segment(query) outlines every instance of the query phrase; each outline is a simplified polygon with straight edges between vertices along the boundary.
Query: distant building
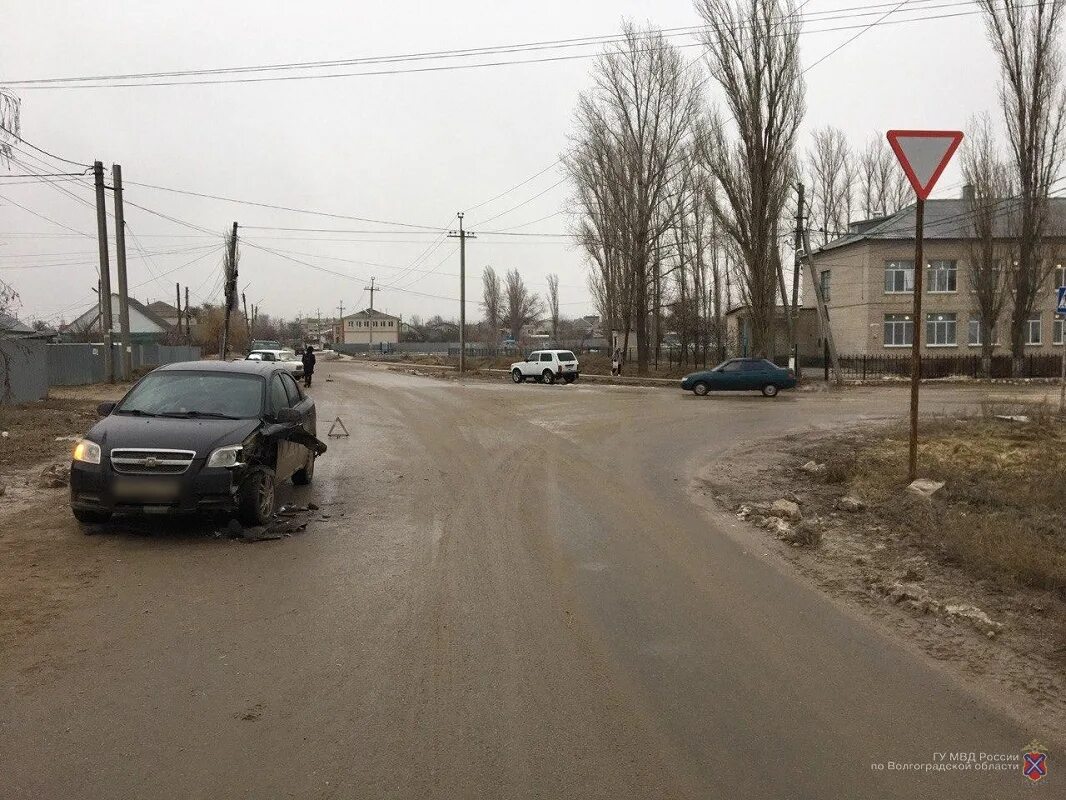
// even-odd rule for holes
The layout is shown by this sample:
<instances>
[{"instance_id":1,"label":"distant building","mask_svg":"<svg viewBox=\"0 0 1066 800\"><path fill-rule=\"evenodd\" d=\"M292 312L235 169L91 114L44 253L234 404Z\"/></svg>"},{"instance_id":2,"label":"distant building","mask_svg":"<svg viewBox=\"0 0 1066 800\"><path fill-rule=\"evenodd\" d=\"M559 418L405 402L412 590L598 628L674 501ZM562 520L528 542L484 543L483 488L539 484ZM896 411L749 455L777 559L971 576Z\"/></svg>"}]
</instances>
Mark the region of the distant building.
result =
<instances>
[{"instance_id":1,"label":"distant building","mask_svg":"<svg viewBox=\"0 0 1066 800\"><path fill-rule=\"evenodd\" d=\"M180 319L183 330L186 326L185 315L183 311L181 312L174 306L164 301L154 301L146 306L148 310L153 313L172 327L177 328ZM191 310L189 314L188 326L191 331L195 331L197 324L197 314L195 310Z\"/></svg>"},{"instance_id":2,"label":"distant building","mask_svg":"<svg viewBox=\"0 0 1066 800\"><path fill-rule=\"evenodd\" d=\"M753 357L757 355L753 350L752 320L749 305L738 305L726 312L725 321L727 347L732 357ZM800 306L797 324L797 343L801 357L819 356L823 354L824 344L819 334L816 308L807 308ZM786 317L784 307L779 306L775 309L774 328L774 341L770 357L789 357L789 334L790 320Z\"/></svg>"},{"instance_id":3,"label":"distant building","mask_svg":"<svg viewBox=\"0 0 1066 800\"><path fill-rule=\"evenodd\" d=\"M0 337L22 337L36 333L32 327L21 322L16 317L6 314L0 313Z\"/></svg>"},{"instance_id":4,"label":"distant building","mask_svg":"<svg viewBox=\"0 0 1066 800\"><path fill-rule=\"evenodd\" d=\"M905 354L911 351L916 321L913 317L915 206L911 205L890 216L851 223L848 233L815 250L814 262L827 304L837 351L847 355ZM971 269L976 244L971 209L970 187L963 187L963 196L957 199L931 199L925 204L923 245L924 277L921 342L923 355L960 355L981 353L981 329L977 298L972 286ZM1066 285L1066 262L1058 260L1066 242L1066 198L1049 199L1045 235L1048 275L1023 332L1026 352L1049 354L1062 351L1064 322L1056 313L1056 287ZM1012 257L1016 244L1009 214L1004 213L995 223L996 253L1004 259ZM993 330L995 355L1010 352L1010 298ZM804 292L804 306L809 309L815 308L814 292Z\"/></svg>"},{"instance_id":5,"label":"distant building","mask_svg":"<svg viewBox=\"0 0 1066 800\"><path fill-rule=\"evenodd\" d=\"M131 343L152 343L161 341L167 334L176 329L176 322L172 325L138 301L131 298L128 301ZM103 337L99 304L95 304L61 329L61 335L68 337L80 335L92 335ZM118 294L111 294L113 329L116 342L120 329L120 303Z\"/></svg>"},{"instance_id":6,"label":"distant building","mask_svg":"<svg viewBox=\"0 0 1066 800\"><path fill-rule=\"evenodd\" d=\"M401 326L401 321L399 317L392 316L376 310L366 309L357 313L344 317L337 326L336 335L336 341L345 344L367 344L398 343Z\"/></svg>"}]
</instances>

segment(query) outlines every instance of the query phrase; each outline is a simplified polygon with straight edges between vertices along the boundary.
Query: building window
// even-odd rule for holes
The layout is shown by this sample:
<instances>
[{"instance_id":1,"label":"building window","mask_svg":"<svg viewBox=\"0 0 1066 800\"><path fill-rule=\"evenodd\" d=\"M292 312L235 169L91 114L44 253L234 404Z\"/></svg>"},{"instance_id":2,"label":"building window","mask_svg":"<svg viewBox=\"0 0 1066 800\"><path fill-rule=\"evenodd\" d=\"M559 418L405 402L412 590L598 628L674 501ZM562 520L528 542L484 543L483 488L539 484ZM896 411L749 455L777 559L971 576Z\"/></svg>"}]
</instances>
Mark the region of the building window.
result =
<instances>
[{"instance_id":1,"label":"building window","mask_svg":"<svg viewBox=\"0 0 1066 800\"><path fill-rule=\"evenodd\" d=\"M1042 344L1041 315L1037 314L1032 316L1027 320L1024 332L1024 344L1029 345L1038 345Z\"/></svg>"},{"instance_id":2,"label":"building window","mask_svg":"<svg viewBox=\"0 0 1066 800\"><path fill-rule=\"evenodd\" d=\"M969 318L968 335L968 342L969 346L979 346L982 344L981 331L981 321L979 316L972 316ZM992 343L995 347L999 345L998 336L999 331L996 326L992 326L991 335Z\"/></svg>"},{"instance_id":3,"label":"building window","mask_svg":"<svg viewBox=\"0 0 1066 800\"><path fill-rule=\"evenodd\" d=\"M823 299L824 302L830 302L831 270L824 270L820 272L820 286Z\"/></svg>"},{"instance_id":4,"label":"building window","mask_svg":"<svg viewBox=\"0 0 1066 800\"><path fill-rule=\"evenodd\" d=\"M911 346L913 341L913 321L911 315L901 314L885 314L884 319L884 346L889 347L896 347Z\"/></svg>"},{"instance_id":5,"label":"building window","mask_svg":"<svg viewBox=\"0 0 1066 800\"><path fill-rule=\"evenodd\" d=\"M885 266L885 293L913 291L914 272L913 261L886 261Z\"/></svg>"},{"instance_id":6,"label":"building window","mask_svg":"<svg viewBox=\"0 0 1066 800\"><path fill-rule=\"evenodd\" d=\"M957 321L957 315L953 313L929 313L927 317L927 327L926 334L928 347L944 347L957 345L956 331Z\"/></svg>"},{"instance_id":7,"label":"building window","mask_svg":"<svg viewBox=\"0 0 1066 800\"><path fill-rule=\"evenodd\" d=\"M1066 287L1066 266L1060 264L1055 267L1055 281L1054 286L1055 288Z\"/></svg>"},{"instance_id":8,"label":"building window","mask_svg":"<svg viewBox=\"0 0 1066 800\"><path fill-rule=\"evenodd\" d=\"M927 277L928 286L926 291L933 292L957 292L957 262L953 260L934 260L928 262Z\"/></svg>"},{"instance_id":9,"label":"building window","mask_svg":"<svg viewBox=\"0 0 1066 800\"><path fill-rule=\"evenodd\" d=\"M1057 316L1054 320L1053 327L1053 341L1055 345L1063 345L1063 336L1064 322L1066 322L1061 316Z\"/></svg>"}]
</instances>

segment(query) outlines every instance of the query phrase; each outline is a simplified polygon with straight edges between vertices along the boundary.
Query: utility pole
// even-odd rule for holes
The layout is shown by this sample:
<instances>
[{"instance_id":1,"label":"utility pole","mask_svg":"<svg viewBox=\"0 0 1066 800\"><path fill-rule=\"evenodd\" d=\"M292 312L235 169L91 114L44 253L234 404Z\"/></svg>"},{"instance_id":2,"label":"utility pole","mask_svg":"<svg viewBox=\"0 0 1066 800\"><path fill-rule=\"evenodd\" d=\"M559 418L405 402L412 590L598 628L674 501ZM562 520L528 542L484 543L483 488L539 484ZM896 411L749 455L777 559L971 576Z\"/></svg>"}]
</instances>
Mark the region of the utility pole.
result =
<instances>
[{"instance_id":1,"label":"utility pole","mask_svg":"<svg viewBox=\"0 0 1066 800\"><path fill-rule=\"evenodd\" d=\"M794 369L798 380L802 380L802 374L799 353L799 326L800 318L798 300L800 272L802 267L801 260L801 255L803 248L804 200L805 189L803 183L797 183L797 198L796 225L794 239L794 264L791 294L791 305L793 317L792 330L793 334L792 353Z\"/></svg>"},{"instance_id":2,"label":"utility pole","mask_svg":"<svg viewBox=\"0 0 1066 800\"><path fill-rule=\"evenodd\" d=\"M344 318L343 311L344 305L342 299L339 303L338 310L339 318L338 316L339 337L336 329L334 332L334 338L335 342L344 343Z\"/></svg>"},{"instance_id":3,"label":"utility pole","mask_svg":"<svg viewBox=\"0 0 1066 800\"><path fill-rule=\"evenodd\" d=\"M189 289L187 285L185 288L185 329L186 343L188 343L190 336L190 322L189 299Z\"/></svg>"},{"instance_id":4,"label":"utility pole","mask_svg":"<svg viewBox=\"0 0 1066 800\"><path fill-rule=\"evenodd\" d=\"M834 380L837 385L842 385L842 376L840 370L839 360L831 328L828 309L825 304L821 285L817 278L809 237L809 232L804 225L802 235L806 259L812 287L815 294L818 310L820 329L825 343L829 353L834 375Z\"/></svg>"},{"instance_id":5,"label":"utility pole","mask_svg":"<svg viewBox=\"0 0 1066 800\"><path fill-rule=\"evenodd\" d=\"M183 330L182 321L182 311L181 294L180 283L176 282L175 286L176 288L176 294L177 322L177 331L180 337Z\"/></svg>"},{"instance_id":6,"label":"utility pole","mask_svg":"<svg viewBox=\"0 0 1066 800\"><path fill-rule=\"evenodd\" d=\"M457 231L449 231L448 238L459 238L460 242L460 314L459 337L460 341L459 370L460 375L465 372L465 244L467 238L476 238L476 234L464 230L463 223L464 216L463 212L458 212L459 227Z\"/></svg>"},{"instance_id":7,"label":"utility pole","mask_svg":"<svg viewBox=\"0 0 1066 800\"><path fill-rule=\"evenodd\" d=\"M102 161L94 161L94 176L98 230L98 240L100 259L100 281L101 325L104 343L104 366L106 380L110 383L115 383L115 375L112 345L112 326L111 291L106 217L105 191Z\"/></svg>"},{"instance_id":8,"label":"utility pole","mask_svg":"<svg viewBox=\"0 0 1066 800\"><path fill-rule=\"evenodd\" d=\"M119 315L123 373L124 380L132 380L132 355L129 316L129 305L126 258L122 177L120 165L114 164L112 169L115 213L117 268L119 299Z\"/></svg>"},{"instance_id":9,"label":"utility pole","mask_svg":"<svg viewBox=\"0 0 1066 800\"><path fill-rule=\"evenodd\" d=\"M381 290L375 287L375 277L372 276L370 280L370 286L364 288L364 290L368 290L370 294L370 312L374 311L374 293ZM372 350L373 343L373 326L374 322L373 315L371 312L370 319L368 320L369 330L369 345Z\"/></svg>"},{"instance_id":10,"label":"utility pole","mask_svg":"<svg viewBox=\"0 0 1066 800\"><path fill-rule=\"evenodd\" d=\"M249 343L250 344L252 340L252 336L251 319L248 314L248 310L245 293L242 291L241 296L243 311L246 323L246 327Z\"/></svg>"},{"instance_id":11,"label":"utility pole","mask_svg":"<svg viewBox=\"0 0 1066 800\"><path fill-rule=\"evenodd\" d=\"M229 343L229 332L231 312L236 303L236 292L237 274L236 255L238 228L238 224L235 220L232 228L225 265L225 289L224 293L225 301L224 326L220 354L220 361L226 361Z\"/></svg>"}]
</instances>

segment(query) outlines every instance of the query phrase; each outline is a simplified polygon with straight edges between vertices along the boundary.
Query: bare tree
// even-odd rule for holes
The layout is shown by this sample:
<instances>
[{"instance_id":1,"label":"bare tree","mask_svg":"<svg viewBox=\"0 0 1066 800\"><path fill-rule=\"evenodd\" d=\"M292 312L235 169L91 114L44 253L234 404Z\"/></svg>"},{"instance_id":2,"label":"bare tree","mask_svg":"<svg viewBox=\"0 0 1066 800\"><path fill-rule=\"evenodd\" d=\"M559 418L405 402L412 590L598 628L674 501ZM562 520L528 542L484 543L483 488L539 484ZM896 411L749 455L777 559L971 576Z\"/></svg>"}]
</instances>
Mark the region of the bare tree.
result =
<instances>
[{"instance_id":1,"label":"bare tree","mask_svg":"<svg viewBox=\"0 0 1066 800\"><path fill-rule=\"evenodd\" d=\"M517 342L524 327L540 320L543 313L543 306L540 299L536 294L529 291L517 269L511 269L505 276L504 284L506 305L504 311L504 318L510 330L512 338Z\"/></svg>"},{"instance_id":2,"label":"bare tree","mask_svg":"<svg viewBox=\"0 0 1066 800\"><path fill-rule=\"evenodd\" d=\"M670 191L674 171L682 166L685 145L700 106L695 75L687 69L678 50L656 29L639 30L626 22L620 40L608 46L593 69L594 87L581 95L576 114L575 146L563 159L577 187L577 203L583 214L577 233L599 274L592 282L595 293L603 302L600 313L617 328L625 328L627 342L630 327L636 332L638 372L647 372L651 340L649 317L656 311L653 300L659 285L659 244L673 223L678 199Z\"/></svg>"},{"instance_id":3,"label":"bare tree","mask_svg":"<svg viewBox=\"0 0 1066 800\"><path fill-rule=\"evenodd\" d=\"M483 271L483 297L482 304L485 310L485 317L489 330L489 344L495 344L499 337L499 331L503 313L503 296L500 279L491 266L486 266Z\"/></svg>"},{"instance_id":4,"label":"bare tree","mask_svg":"<svg viewBox=\"0 0 1066 800\"><path fill-rule=\"evenodd\" d=\"M553 342L557 341L560 316L559 308L558 275L553 273L547 276L548 292L548 310L551 322L551 334Z\"/></svg>"},{"instance_id":5,"label":"bare tree","mask_svg":"<svg viewBox=\"0 0 1066 800\"><path fill-rule=\"evenodd\" d=\"M813 132L814 145L807 155L807 180L811 189L811 218L808 223L817 242L823 244L846 232L853 210L853 187L855 172L852 153L843 132L835 127L828 126Z\"/></svg>"},{"instance_id":6,"label":"bare tree","mask_svg":"<svg viewBox=\"0 0 1066 800\"><path fill-rule=\"evenodd\" d=\"M696 0L696 6L706 25L702 38L707 50L711 74L721 87L738 136L732 141L726 134L727 122L716 112L703 151L721 192L713 195L722 230L734 243L742 264L741 289L750 310L753 352L761 356L772 355L777 298L783 282L778 241L779 224L795 169L795 147L797 132L805 109L803 80L799 59L800 24L792 0Z\"/></svg>"},{"instance_id":7,"label":"bare tree","mask_svg":"<svg viewBox=\"0 0 1066 800\"><path fill-rule=\"evenodd\" d=\"M858 159L858 199L859 211L863 219L869 219L891 215L903 208L910 202L910 187L896 157L887 144L883 134L875 133Z\"/></svg>"},{"instance_id":8,"label":"bare tree","mask_svg":"<svg viewBox=\"0 0 1066 800\"><path fill-rule=\"evenodd\" d=\"M1001 75L1000 92L1018 195L1016 203L1017 259L1011 265L1009 283L1013 301L1010 331L1016 373L1024 356L1026 330L1035 302L1053 266L1043 251L1049 190L1063 161L1063 124L1066 117L1066 101L1059 44L1065 0L1035 0L1023 3L1018 0L978 0L984 13L992 46L1000 61Z\"/></svg>"},{"instance_id":9,"label":"bare tree","mask_svg":"<svg viewBox=\"0 0 1066 800\"><path fill-rule=\"evenodd\" d=\"M0 87L0 162L10 163L14 145L20 138L20 98Z\"/></svg>"},{"instance_id":10,"label":"bare tree","mask_svg":"<svg viewBox=\"0 0 1066 800\"><path fill-rule=\"evenodd\" d=\"M976 298L979 323L983 373L989 375L996 334L996 326L1008 296L1004 279L1004 264L1014 263L1016 253L1009 236L1002 235L1010 226L1009 215L1004 217L1005 207L1014 191L1011 184L1009 168L1000 157L988 115L972 120L963 156L963 174L969 189L970 220L973 235L970 245L970 284Z\"/></svg>"}]
</instances>

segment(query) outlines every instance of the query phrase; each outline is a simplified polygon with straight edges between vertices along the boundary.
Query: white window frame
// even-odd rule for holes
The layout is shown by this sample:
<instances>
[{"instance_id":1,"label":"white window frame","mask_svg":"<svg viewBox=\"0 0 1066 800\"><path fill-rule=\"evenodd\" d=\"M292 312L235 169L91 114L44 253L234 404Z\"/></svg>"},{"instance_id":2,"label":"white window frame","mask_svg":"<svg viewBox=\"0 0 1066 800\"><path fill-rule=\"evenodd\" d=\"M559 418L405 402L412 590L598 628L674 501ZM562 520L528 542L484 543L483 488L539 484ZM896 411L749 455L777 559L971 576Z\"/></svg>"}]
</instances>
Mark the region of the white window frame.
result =
<instances>
[{"instance_id":1,"label":"white window frame","mask_svg":"<svg viewBox=\"0 0 1066 800\"><path fill-rule=\"evenodd\" d=\"M958 261L949 259L928 260L926 273L927 283L926 291L931 294L952 294L957 293L958 280L957 276L958 270ZM939 282L940 277L944 277L944 284L954 283L954 288L935 288Z\"/></svg>"},{"instance_id":2,"label":"white window frame","mask_svg":"<svg viewBox=\"0 0 1066 800\"><path fill-rule=\"evenodd\" d=\"M898 314L884 314L882 326L883 346L887 348L907 348L912 347L913 341L913 320L910 314L896 313ZM906 331L909 324L911 332L910 342L906 341L902 343L890 342L888 334L889 325L892 325L893 334L892 339L896 339L895 332L897 329L902 330L902 339L907 340Z\"/></svg>"},{"instance_id":3,"label":"white window frame","mask_svg":"<svg viewBox=\"0 0 1066 800\"><path fill-rule=\"evenodd\" d=\"M925 324L926 346L930 348L950 348L958 346L957 328L958 316L956 312L928 312L926 316ZM943 325L944 339L948 338L946 334L949 330L953 334L950 341L936 341L939 337L933 333L940 330Z\"/></svg>"},{"instance_id":4,"label":"white window frame","mask_svg":"<svg viewBox=\"0 0 1066 800\"><path fill-rule=\"evenodd\" d=\"M1056 289L1066 286L1066 265L1059 264L1055 266L1054 275L1054 284L1053 288Z\"/></svg>"},{"instance_id":5,"label":"white window frame","mask_svg":"<svg viewBox=\"0 0 1066 800\"><path fill-rule=\"evenodd\" d=\"M886 260L884 263L884 294L905 294L913 292L914 284L914 263L912 260L900 259L894 260ZM904 289L892 289L888 288L888 276L890 272L895 273L903 273L903 281ZM896 282L894 276L893 281L894 286ZM907 276L909 272L909 282Z\"/></svg>"},{"instance_id":6,"label":"white window frame","mask_svg":"<svg viewBox=\"0 0 1066 800\"><path fill-rule=\"evenodd\" d=\"M1063 329L1066 328L1066 319L1064 319L1062 315L1055 315L1053 322L1053 345L1059 346L1063 345Z\"/></svg>"},{"instance_id":7,"label":"white window frame","mask_svg":"<svg viewBox=\"0 0 1066 800\"><path fill-rule=\"evenodd\" d=\"M1042 315L1038 313L1030 316L1026 321L1024 344L1026 346L1042 346L1043 342L1042 337ZM1038 335L1036 340L1032 340L1033 324L1036 323L1036 331Z\"/></svg>"},{"instance_id":8,"label":"white window frame","mask_svg":"<svg viewBox=\"0 0 1066 800\"><path fill-rule=\"evenodd\" d=\"M831 298L831 270L827 269L820 272L819 279L823 302L830 302Z\"/></svg>"},{"instance_id":9,"label":"white window frame","mask_svg":"<svg viewBox=\"0 0 1066 800\"><path fill-rule=\"evenodd\" d=\"M973 314L969 316L967 336L967 342L969 347L982 347L980 332L980 314ZM993 347L999 346L999 325L993 325L991 330ZM976 336L971 335L976 324Z\"/></svg>"}]
</instances>

